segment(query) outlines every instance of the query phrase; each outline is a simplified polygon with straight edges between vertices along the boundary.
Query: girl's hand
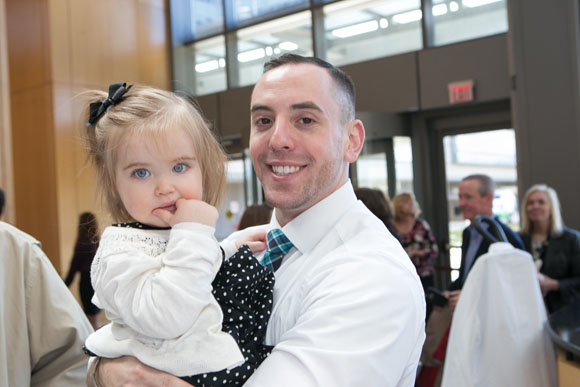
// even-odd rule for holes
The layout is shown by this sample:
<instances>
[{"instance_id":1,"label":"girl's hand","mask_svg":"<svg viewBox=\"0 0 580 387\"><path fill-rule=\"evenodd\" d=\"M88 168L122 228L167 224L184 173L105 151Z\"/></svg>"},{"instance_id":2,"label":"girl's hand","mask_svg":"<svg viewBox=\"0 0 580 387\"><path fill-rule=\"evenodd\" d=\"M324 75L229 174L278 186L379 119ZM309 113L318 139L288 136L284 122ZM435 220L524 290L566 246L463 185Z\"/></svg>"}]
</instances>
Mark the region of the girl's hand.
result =
<instances>
[{"instance_id":1,"label":"girl's hand","mask_svg":"<svg viewBox=\"0 0 580 387\"><path fill-rule=\"evenodd\" d=\"M244 244L248 245L253 253L257 253L266 249L267 245L266 230L257 230L250 233L245 234L241 239L236 240L236 248L240 248Z\"/></svg>"},{"instance_id":2,"label":"girl's hand","mask_svg":"<svg viewBox=\"0 0 580 387\"><path fill-rule=\"evenodd\" d=\"M110 359L102 358L97 365L98 369L96 370L95 377L96 385L103 387L132 386L143 386L188 387L192 386L181 379L172 375L147 366L141 363L135 358L127 356L114 359ZM87 375L87 386L93 386L93 375L95 364L94 361Z\"/></svg>"},{"instance_id":3,"label":"girl's hand","mask_svg":"<svg viewBox=\"0 0 580 387\"><path fill-rule=\"evenodd\" d=\"M157 216L172 227L176 224L186 222L191 222L203 224L215 228L219 214L216 208L207 203L200 200L190 199L178 199L176 202L176 209L175 213L161 209L156 209L153 214Z\"/></svg>"}]
</instances>

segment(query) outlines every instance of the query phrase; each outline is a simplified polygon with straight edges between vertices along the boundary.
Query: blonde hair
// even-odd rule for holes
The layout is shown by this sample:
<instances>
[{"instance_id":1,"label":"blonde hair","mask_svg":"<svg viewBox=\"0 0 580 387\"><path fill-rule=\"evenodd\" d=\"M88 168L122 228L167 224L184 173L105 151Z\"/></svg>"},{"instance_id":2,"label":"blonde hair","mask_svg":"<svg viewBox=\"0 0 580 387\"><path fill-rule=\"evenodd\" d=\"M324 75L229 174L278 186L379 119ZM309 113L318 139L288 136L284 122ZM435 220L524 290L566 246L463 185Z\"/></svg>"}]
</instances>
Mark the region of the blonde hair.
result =
<instances>
[{"instance_id":1,"label":"blonde hair","mask_svg":"<svg viewBox=\"0 0 580 387\"><path fill-rule=\"evenodd\" d=\"M556 191L545 184L536 184L529 188L526 192L524 196L520 210L520 217L522 226L521 231L522 234L527 235L531 233L533 227L527 215L527 205L531 195L536 192L542 192L546 194L550 208L550 234L553 236L557 236L562 233L564 226L561 214L560 203Z\"/></svg>"},{"instance_id":2,"label":"blonde hair","mask_svg":"<svg viewBox=\"0 0 580 387\"><path fill-rule=\"evenodd\" d=\"M396 220L401 220L402 218L401 212L404 205L410 202L414 204L415 208L414 217L416 218L420 215L421 211L420 207L418 203L415 198L414 194L410 193L402 193L395 196L392 201L393 206Z\"/></svg>"},{"instance_id":3,"label":"blonde hair","mask_svg":"<svg viewBox=\"0 0 580 387\"><path fill-rule=\"evenodd\" d=\"M113 105L93 124L86 124L82 134L87 150L87 158L96 168L98 182L97 187L99 197L116 222L132 220L121 200L116 188L115 166L117 161L117 149L126 136L142 136L158 143L163 141L165 133L172 130L181 129L190 136L193 141L202 176L203 193L202 200L214 206L219 205L225 193L226 179L226 154L212 133L197 104L191 99L166 91L145 86L134 85L124 96L121 101ZM102 101L107 97L107 92L92 90L80 94L87 102L87 107L90 103ZM88 108L85 117L89 117Z\"/></svg>"}]
</instances>

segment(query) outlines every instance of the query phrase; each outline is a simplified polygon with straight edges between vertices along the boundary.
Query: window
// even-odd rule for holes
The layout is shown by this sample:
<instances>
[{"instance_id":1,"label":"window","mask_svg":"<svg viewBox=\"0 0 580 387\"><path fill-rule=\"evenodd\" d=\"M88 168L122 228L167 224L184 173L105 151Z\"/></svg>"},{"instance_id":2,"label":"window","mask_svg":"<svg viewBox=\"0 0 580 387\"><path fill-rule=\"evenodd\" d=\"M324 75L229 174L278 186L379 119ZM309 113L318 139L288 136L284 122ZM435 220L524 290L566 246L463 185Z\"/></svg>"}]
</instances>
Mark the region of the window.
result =
<instances>
[{"instance_id":1,"label":"window","mask_svg":"<svg viewBox=\"0 0 580 387\"><path fill-rule=\"evenodd\" d=\"M185 50L186 61L184 61L184 65L179 72L184 76L177 76L177 89L183 89L190 90L196 95L202 95L216 92L226 90L227 86L225 54L225 39L223 35L196 42L190 46L185 46L180 50Z\"/></svg>"},{"instance_id":2,"label":"window","mask_svg":"<svg viewBox=\"0 0 580 387\"><path fill-rule=\"evenodd\" d=\"M422 29L421 25L422 13L420 0L399 0L373 1L348 0L334 3L324 7L324 16L326 43L326 59L335 65L339 66L422 49Z\"/></svg>"},{"instance_id":3,"label":"window","mask_svg":"<svg viewBox=\"0 0 580 387\"><path fill-rule=\"evenodd\" d=\"M192 23L192 35L194 39L200 39L223 32L224 28L223 13L223 5L221 0L190 0L190 15Z\"/></svg>"},{"instance_id":4,"label":"window","mask_svg":"<svg viewBox=\"0 0 580 387\"><path fill-rule=\"evenodd\" d=\"M508 25L506 4L506 0L433 0L433 5L434 43L436 46L478 38L508 31Z\"/></svg>"},{"instance_id":5,"label":"window","mask_svg":"<svg viewBox=\"0 0 580 387\"><path fill-rule=\"evenodd\" d=\"M273 56L277 56L288 51L305 56L312 56L311 19L311 11L306 11L237 31L237 42L238 82L236 86L245 86L253 84L262 76L263 64Z\"/></svg>"},{"instance_id":6,"label":"window","mask_svg":"<svg viewBox=\"0 0 580 387\"><path fill-rule=\"evenodd\" d=\"M218 241L224 239L233 232L237 230L237 226L245 208L244 170L244 162L242 158L236 158L228 160L227 167L227 179L226 194L219 210L219 215L216 227L215 237Z\"/></svg>"},{"instance_id":7,"label":"window","mask_svg":"<svg viewBox=\"0 0 580 387\"><path fill-rule=\"evenodd\" d=\"M296 11L305 9L309 7L309 0L270 0L266 1L244 0L226 0L227 24L229 28L244 26L254 22L266 20Z\"/></svg>"}]
</instances>

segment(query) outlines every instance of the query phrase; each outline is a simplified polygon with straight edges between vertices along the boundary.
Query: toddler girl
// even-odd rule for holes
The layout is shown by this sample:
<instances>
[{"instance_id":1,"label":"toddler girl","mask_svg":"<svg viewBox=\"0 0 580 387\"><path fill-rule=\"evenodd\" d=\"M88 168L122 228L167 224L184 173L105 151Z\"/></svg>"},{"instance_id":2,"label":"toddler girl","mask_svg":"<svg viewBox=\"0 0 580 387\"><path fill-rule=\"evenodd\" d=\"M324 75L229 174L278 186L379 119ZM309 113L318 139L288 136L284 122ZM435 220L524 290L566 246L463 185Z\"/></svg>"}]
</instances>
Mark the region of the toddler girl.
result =
<instances>
[{"instance_id":1,"label":"toddler girl","mask_svg":"<svg viewBox=\"0 0 580 387\"><path fill-rule=\"evenodd\" d=\"M107 208L117 223L105 229L91 269L91 279L95 292L93 303L103 309L111 323L91 334L84 345L88 353L102 357L135 356L145 364L181 377L197 386L242 384L269 353L269 349L262 345L271 307L274 276L268 269L260 265L251 252L265 249L265 232L257 232L231 245L220 247L214 236L218 213L216 209L224 193L226 157L197 108L186 98L161 90L117 83L110 85L109 94L98 91L87 92L91 101L84 137L88 148L88 157L96 167L99 190Z\"/></svg>"}]
</instances>

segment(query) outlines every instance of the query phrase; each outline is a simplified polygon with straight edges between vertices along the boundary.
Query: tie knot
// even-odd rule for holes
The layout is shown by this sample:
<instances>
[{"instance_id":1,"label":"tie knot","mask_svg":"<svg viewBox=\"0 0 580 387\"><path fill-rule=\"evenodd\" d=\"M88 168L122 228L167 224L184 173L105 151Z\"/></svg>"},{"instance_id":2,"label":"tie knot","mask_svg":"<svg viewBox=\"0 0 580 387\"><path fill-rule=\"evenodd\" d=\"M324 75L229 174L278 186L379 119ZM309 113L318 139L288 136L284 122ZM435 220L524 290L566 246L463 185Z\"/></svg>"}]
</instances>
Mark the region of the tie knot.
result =
<instances>
[{"instance_id":1,"label":"tie knot","mask_svg":"<svg viewBox=\"0 0 580 387\"><path fill-rule=\"evenodd\" d=\"M263 265L270 267L274 271L280 266L282 259L288 252L293 246L293 245L283 232L279 229L274 229L269 231L267 235L267 242L268 246L265 254L262 261Z\"/></svg>"}]
</instances>

